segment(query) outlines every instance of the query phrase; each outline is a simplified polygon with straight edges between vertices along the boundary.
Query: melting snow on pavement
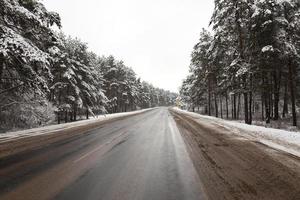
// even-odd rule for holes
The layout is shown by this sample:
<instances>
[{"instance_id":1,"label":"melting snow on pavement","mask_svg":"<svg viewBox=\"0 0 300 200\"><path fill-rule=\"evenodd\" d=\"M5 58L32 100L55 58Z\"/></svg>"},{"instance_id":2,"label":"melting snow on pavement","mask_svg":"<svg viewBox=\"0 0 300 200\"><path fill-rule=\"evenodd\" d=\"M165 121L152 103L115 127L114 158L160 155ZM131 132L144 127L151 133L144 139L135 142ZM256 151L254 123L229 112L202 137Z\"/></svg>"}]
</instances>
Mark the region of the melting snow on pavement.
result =
<instances>
[{"instance_id":1,"label":"melting snow on pavement","mask_svg":"<svg viewBox=\"0 0 300 200\"><path fill-rule=\"evenodd\" d=\"M195 118L209 120L216 125L221 126L232 131L232 133L251 140L255 140L266 145L271 147L277 149L287 152L296 156L300 157L300 132L295 132L277 129L271 128L267 128L260 126L253 125L249 125L239 122L226 120L209 116L201 115L196 113L185 111L175 107L174 109L178 112L184 113L189 115Z\"/></svg>"}]
</instances>

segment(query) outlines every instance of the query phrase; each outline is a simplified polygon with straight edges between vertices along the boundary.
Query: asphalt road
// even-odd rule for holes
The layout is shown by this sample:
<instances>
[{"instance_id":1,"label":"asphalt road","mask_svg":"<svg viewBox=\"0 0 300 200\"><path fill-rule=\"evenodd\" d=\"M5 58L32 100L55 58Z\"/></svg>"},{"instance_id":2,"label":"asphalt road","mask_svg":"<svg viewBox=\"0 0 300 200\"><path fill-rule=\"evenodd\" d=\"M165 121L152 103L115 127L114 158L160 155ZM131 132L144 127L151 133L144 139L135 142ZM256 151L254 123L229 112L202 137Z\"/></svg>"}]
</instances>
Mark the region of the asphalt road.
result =
<instances>
[{"instance_id":1,"label":"asphalt road","mask_svg":"<svg viewBox=\"0 0 300 200\"><path fill-rule=\"evenodd\" d=\"M46 199L69 200L181 200L200 200L204 199L221 200L300 200L300 158L265 145L254 139L243 138L240 134L235 135L231 129L220 126L209 119L199 119L188 114L165 108L158 108L143 113L81 127L67 131L61 131L55 135L55 140L51 139L51 144L46 145L49 138L40 136L31 141L40 141L42 148L21 153L12 154L8 157L0 159L0 200L42 200ZM26 146L32 147L29 140L21 139L13 144L19 147ZM4 149L9 149L10 142L6 144Z\"/></svg>"},{"instance_id":2,"label":"asphalt road","mask_svg":"<svg viewBox=\"0 0 300 200\"><path fill-rule=\"evenodd\" d=\"M74 200L78 199L83 200L103 199L108 200L114 199L119 200L139 200L143 199L159 200L206 199L199 176L189 156L182 137L178 130L174 120L166 108L160 108L137 115L106 123L97 128L82 135L60 141L38 150L0 160L0 200L10 199L34 200L53 199Z\"/></svg>"}]
</instances>

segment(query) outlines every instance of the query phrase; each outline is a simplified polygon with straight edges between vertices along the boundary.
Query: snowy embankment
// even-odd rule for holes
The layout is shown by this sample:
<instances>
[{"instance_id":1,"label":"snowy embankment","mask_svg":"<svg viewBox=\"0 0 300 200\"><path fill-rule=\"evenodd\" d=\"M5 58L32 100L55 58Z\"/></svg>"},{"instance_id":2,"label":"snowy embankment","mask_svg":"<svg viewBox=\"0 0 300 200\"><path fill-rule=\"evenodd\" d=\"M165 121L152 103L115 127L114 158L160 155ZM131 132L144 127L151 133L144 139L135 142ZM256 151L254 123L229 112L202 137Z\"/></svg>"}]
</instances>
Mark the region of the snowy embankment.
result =
<instances>
[{"instance_id":1,"label":"snowy embankment","mask_svg":"<svg viewBox=\"0 0 300 200\"><path fill-rule=\"evenodd\" d=\"M235 121L230 121L222 119L209 116L201 115L196 113L190 112L177 108L173 108L178 112L186 114L192 116L196 120L201 120L202 122L205 120L210 123L214 123L214 125L223 127L224 128L230 130L231 133L244 138L251 140L257 141L261 143L276 149L284 151L294 155L300 157L300 132L294 132L283 130L271 128L267 128L259 126L253 125L249 125Z\"/></svg>"},{"instance_id":2,"label":"snowy embankment","mask_svg":"<svg viewBox=\"0 0 300 200\"><path fill-rule=\"evenodd\" d=\"M113 114L101 115L91 118L87 120L84 120L73 122L61 124L46 126L37 128L29 129L13 132L0 133L0 144L4 142L5 142L17 139L35 136L39 136L39 135L55 133L55 132L60 131L71 128L78 127L85 125L91 124L97 122L109 120L127 116L129 116L145 112L153 109L155 108L148 108L150 109L145 109L131 112L115 113Z\"/></svg>"}]
</instances>

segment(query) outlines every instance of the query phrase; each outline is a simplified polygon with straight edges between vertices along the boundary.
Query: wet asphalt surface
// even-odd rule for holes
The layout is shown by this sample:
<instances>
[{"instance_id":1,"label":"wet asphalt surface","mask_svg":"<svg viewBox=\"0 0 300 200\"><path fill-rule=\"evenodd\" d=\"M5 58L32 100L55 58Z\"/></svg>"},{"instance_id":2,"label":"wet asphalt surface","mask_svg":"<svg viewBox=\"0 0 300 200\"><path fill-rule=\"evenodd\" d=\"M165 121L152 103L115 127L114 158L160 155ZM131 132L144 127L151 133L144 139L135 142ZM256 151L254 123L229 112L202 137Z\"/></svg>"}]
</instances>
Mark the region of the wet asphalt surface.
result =
<instances>
[{"instance_id":1,"label":"wet asphalt surface","mask_svg":"<svg viewBox=\"0 0 300 200\"><path fill-rule=\"evenodd\" d=\"M95 129L77 137L55 143L44 148L13 157L5 160L1 160L0 167L0 199L20 199L24 200L31 199L45 199L72 200L80 199L91 200L102 199L109 200L113 199L132 200L158 200L205 199L205 195L201 187L201 182L186 149L183 139L178 130L174 120L167 108L160 108L137 115L106 123Z\"/></svg>"}]
</instances>

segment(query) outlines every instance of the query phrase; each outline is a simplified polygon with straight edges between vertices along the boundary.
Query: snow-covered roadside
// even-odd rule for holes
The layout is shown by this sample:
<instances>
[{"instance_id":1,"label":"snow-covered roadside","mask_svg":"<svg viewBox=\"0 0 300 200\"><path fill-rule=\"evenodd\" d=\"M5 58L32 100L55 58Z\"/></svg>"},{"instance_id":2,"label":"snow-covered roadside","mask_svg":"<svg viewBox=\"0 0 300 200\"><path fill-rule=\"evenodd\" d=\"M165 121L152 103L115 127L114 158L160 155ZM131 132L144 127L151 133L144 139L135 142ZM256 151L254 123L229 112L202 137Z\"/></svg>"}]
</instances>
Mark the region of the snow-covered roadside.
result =
<instances>
[{"instance_id":1,"label":"snow-covered roadside","mask_svg":"<svg viewBox=\"0 0 300 200\"><path fill-rule=\"evenodd\" d=\"M251 140L257 141L273 148L281 150L287 152L296 156L300 157L300 132L294 132L283 130L278 129L261 127L262 126L249 125L242 123L234 121L230 121L222 119L209 116L201 115L196 113L185 111L176 107L172 109L174 109L178 112L184 113L189 115L196 119L201 120L201 121L206 120L219 126L229 129L232 133L245 138Z\"/></svg>"},{"instance_id":2,"label":"snow-covered roadside","mask_svg":"<svg viewBox=\"0 0 300 200\"><path fill-rule=\"evenodd\" d=\"M44 134L48 134L55 131L82 126L80 125L85 125L99 121L103 121L116 118L133 115L145 112L153 109L155 108L148 108L150 109L145 109L131 112L115 113L113 114L101 115L91 118L87 120L84 120L73 122L61 124L46 126L37 128L29 129L13 132L0 133L0 143L22 138L36 136Z\"/></svg>"}]
</instances>

